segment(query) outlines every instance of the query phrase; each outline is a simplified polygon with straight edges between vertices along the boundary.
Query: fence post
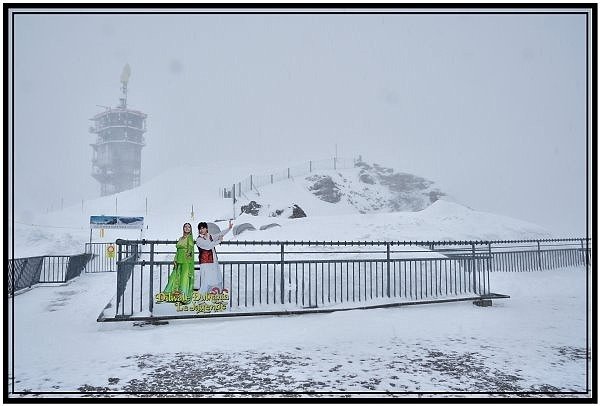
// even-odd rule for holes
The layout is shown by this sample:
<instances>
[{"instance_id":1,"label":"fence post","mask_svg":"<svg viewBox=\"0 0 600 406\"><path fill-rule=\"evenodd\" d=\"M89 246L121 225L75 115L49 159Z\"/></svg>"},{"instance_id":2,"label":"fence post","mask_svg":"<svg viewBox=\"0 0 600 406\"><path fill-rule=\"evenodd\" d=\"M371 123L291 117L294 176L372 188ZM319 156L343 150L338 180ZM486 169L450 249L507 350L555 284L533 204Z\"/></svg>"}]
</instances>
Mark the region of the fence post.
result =
<instances>
[{"instance_id":1,"label":"fence post","mask_svg":"<svg viewBox=\"0 0 600 406\"><path fill-rule=\"evenodd\" d=\"M312 161L309 161L309 172L312 172Z\"/></svg>"},{"instance_id":2,"label":"fence post","mask_svg":"<svg viewBox=\"0 0 600 406\"><path fill-rule=\"evenodd\" d=\"M287 177L289 180L290 176L290 168L287 168Z\"/></svg>"},{"instance_id":3,"label":"fence post","mask_svg":"<svg viewBox=\"0 0 600 406\"><path fill-rule=\"evenodd\" d=\"M589 252L590 248L589 247L590 239L588 238L586 238L586 247L585 251L586 255L586 267L589 266L590 261L590 257L591 253Z\"/></svg>"},{"instance_id":4,"label":"fence post","mask_svg":"<svg viewBox=\"0 0 600 406\"><path fill-rule=\"evenodd\" d=\"M538 258L539 270L542 270L541 253L540 245L540 241L538 239L537 243L538 251Z\"/></svg>"},{"instance_id":5,"label":"fence post","mask_svg":"<svg viewBox=\"0 0 600 406\"><path fill-rule=\"evenodd\" d=\"M252 175L250 175L250 190L251 192L253 188L253 184Z\"/></svg>"},{"instance_id":6,"label":"fence post","mask_svg":"<svg viewBox=\"0 0 600 406\"><path fill-rule=\"evenodd\" d=\"M487 276L487 294L491 294L489 276L492 269L493 263L494 265L493 257L491 249L491 244L488 240L488 255L487 266L484 270L484 294L486 294L485 287L485 279Z\"/></svg>"},{"instance_id":7,"label":"fence post","mask_svg":"<svg viewBox=\"0 0 600 406\"><path fill-rule=\"evenodd\" d=\"M280 284L281 288L281 304L284 304L285 294L285 287L284 266L284 243L280 243L281 254L281 258L280 263L281 269L280 274L281 272L281 280Z\"/></svg>"},{"instance_id":8,"label":"fence post","mask_svg":"<svg viewBox=\"0 0 600 406\"><path fill-rule=\"evenodd\" d=\"M151 242L150 251L150 269L149 290L149 306L150 316L153 317L153 313L152 315L153 309L154 300L153 293L153 289L154 261L154 244L155 243Z\"/></svg>"},{"instance_id":9,"label":"fence post","mask_svg":"<svg viewBox=\"0 0 600 406\"><path fill-rule=\"evenodd\" d=\"M14 259L9 259L8 262L8 269L9 275L8 279L9 289L8 289L10 297L14 297L14 293L15 289L14 287L15 271L15 263L16 263Z\"/></svg>"},{"instance_id":10,"label":"fence post","mask_svg":"<svg viewBox=\"0 0 600 406\"><path fill-rule=\"evenodd\" d=\"M117 281L116 285L117 285L116 299L115 318L118 314L119 306L120 302L119 291L120 273L122 272L122 266L121 262L123 257L122 244L118 243L120 241L119 240L117 240L117 262L116 277Z\"/></svg>"},{"instance_id":11,"label":"fence post","mask_svg":"<svg viewBox=\"0 0 600 406\"><path fill-rule=\"evenodd\" d=\"M386 248L387 260L387 296L389 299L390 295L390 242L386 243L387 249Z\"/></svg>"},{"instance_id":12,"label":"fence post","mask_svg":"<svg viewBox=\"0 0 600 406\"><path fill-rule=\"evenodd\" d=\"M476 269L475 264L476 262L475 245L472 241L471 245L472 247L472 254L471 267L473 282L473 292L477 294L476 275Z\"/></svg>"},{"instance_id":13,"label":"fence post","mask_svg":"<svg viewBox=\"0 0 600 406\"><path fill-rule=\"evenodd\" d=\"M273 183L273 174L270 175L271 183L272 185Z\"/></svg>"},{"instance_id":14,"label":"fence post","mask_svg":"<svg viewBox=\"0 0 600 406\"><path fill-rule=\"evenodd\" d=\"M232 186L232 199L233 217L234 221L236 218L236 212L235 207L236 199L235 186L235 182Z\"/></svg>"},{"instance_id":15,"label":"fence post","mask_svg":"<svg viewBox=\"0 0 600 406\"><path fill-rule=\"evenodd\" d=\"M334 166L334 170L337 169L336 166L336 157L334 157L333 160Z\"/></svg>"}]
</instances>

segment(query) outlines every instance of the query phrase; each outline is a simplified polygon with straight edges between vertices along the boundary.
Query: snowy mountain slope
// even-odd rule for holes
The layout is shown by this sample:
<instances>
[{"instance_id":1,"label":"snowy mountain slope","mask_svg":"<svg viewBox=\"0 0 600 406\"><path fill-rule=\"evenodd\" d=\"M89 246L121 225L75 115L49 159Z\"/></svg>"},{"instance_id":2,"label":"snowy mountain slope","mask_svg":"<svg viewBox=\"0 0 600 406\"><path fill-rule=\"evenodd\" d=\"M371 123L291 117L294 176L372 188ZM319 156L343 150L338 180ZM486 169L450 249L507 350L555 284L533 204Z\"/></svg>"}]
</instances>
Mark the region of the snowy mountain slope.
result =
<instances>
[{"instance_id":1,"label":"snowy mountain slope","mask_svg":"<svg viewBox=\"0 0 600 406\"><path fill-rule=\"evenodd\" d=\"M289 180L296 185L292 194L286 193L282 190L282 183L277 183L261 187L258 191L245 193L241 200L245 205L252 200L264 206L259 212L264 215L270 215L273 211L270 206L276 205L283 206L290 205L289 197L300 198L305 204L315 204L313 197L324 203L319 205L315 210L314 215L349 213L367 213L409 211L420 211L446 194L435 187L433 182L411 174L394 172L392 168L386 168L376 164L370 165L360 160L353 168L334 170L318 170L304 176L298 176ZM303 208L302 204L295 202Z\"/></svg>"},{"instance_id":2,"label":"snowy mountain slope","mask_svg":"<svg viewBox=\"0 0 600 406\"><path fill-rule=\"evenodd\" d=\"M218 190L232 178L231 173L225 170L206 171L198 167L180 167L166 172L134 189L84 202L83 207L79 205L67 207L63 210L35 216L31 222L36 226L27 225L28 221L19 221L14 224L15 257L50 254L67 254L80 253L83 249L83 244L90 241L89 220L92 215L144 216L146 227L143 237L162 239L174 238L181 234L181 227L184 222L192 221L191 215L193 206L195 223L203 219L228 218L232 217L231 201L219 197ZM107 229L102 239L97 229L92 231L93 242L104 242L113 241L117 238L140 238L140 230L113 230Z\"/></svg>"},{"instance_id":3,"label":"snowy mountain slope","mask_svg":"<svg viewBox=\"0 0 600 406\"><path fill-rule=\"evenodd\" d=\"M247 231L235 237L231 233L227 238L277 240L441 240L547 238L551 233L534 224L502 216L476 211L449 201L427 180L410 175L394 173L387 169L374 165L368 170L360 166L339 171L326 170L264 186L257 192L246 193L247 200L240 200L235 208L236 224L250 223L257 231ZM16 219L14 230L14 258L50 254L73 254L82 252L85 243L90 240L89 217L95 215L145 216L145 228L141 234L139 230L106 230L102 238L97 230L92 231L93 242L109 242L119 238L176 239L181 233L182 224L189 221L195 225L200 221L226 220L234 216L233 200L222 198L218 190L240 177L243 169L226 166L222 168L182 166L164 173L134 189L102 197L47 214L40 214L30 219ZM324 187L314 188L325 177L331 178L339 192L339 202L324 201ZM262 205L257 215L239 214L241 206L248 204L252 199ZM306 217L289 219L290 209L295 203L306 213ZM258 228L274 223L281 226L262 230ZM403 208L413 210L422 205L427 207L418 211L397 211ZM279 216L271 217L278 210L283 211ZM224 221L218 223L222 228L228 224Z\"/></svg>"},{"instance_id":4,"label":"snowy mountain slope","mask_svg":"<svg viewBox=\"0 0 600 406\"><path fill-rule=\"evenodd\" d=\"M547 238L551 235L540 226L508 217L471 210L456 203L446 201L442 199L437 201L427 208L418 212L373 213L365 214L346 214L290 219L261 216L242 215L237 220L237 224L249 222L258 230L260 226L276 222L282 226L260 231L245 231L236 238L241 239L294 240L344 240L349 241L376 240L380 241L385 240L417 240L421 241L432 240L463 240L530 239ZM311 212L314 208L310 206L306 213Z\"/></svg>"}]
</instances>

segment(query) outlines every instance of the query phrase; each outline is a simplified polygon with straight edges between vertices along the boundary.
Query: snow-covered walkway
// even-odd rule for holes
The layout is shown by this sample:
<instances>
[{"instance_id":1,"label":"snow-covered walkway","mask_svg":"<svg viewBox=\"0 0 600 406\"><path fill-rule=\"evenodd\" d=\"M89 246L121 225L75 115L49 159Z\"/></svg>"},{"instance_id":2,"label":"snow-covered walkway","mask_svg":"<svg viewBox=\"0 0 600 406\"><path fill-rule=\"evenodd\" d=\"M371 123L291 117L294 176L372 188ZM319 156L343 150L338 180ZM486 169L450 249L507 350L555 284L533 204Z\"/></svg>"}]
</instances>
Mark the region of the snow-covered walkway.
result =
<instances>
[{"instance_id":1,"label":"snow-covered walkway","mask_svg":"<svg viewBox=\"0 0 600 406\"><path fill-rule=\"evenodd\" d=\"M170 321L167 325L141 325L130 322L96 323L96 316L114 293L116 274L84 275L66 286L36 288L14 298L15 324L15 392L74 392L74 396L105 396L94 392L113 392L114 396L128 396L128 392L182 392L172 396L230 396L234 392L292 392L292 396L323 392L360 392L372 396L418 396L406 392L452 392L457 396L488 395L489 392L510 392L507 396L527 396L526 392L562 392L569 396L587 396L567 392L585 392L588 367L586 340L586 273L584 268L565 268L553 271L491 274L491 291L511 295L510 299L497 300L491 308L475 307L469 302L281 317L247 317L236 319Z\"/></svg>"}]
</instances>

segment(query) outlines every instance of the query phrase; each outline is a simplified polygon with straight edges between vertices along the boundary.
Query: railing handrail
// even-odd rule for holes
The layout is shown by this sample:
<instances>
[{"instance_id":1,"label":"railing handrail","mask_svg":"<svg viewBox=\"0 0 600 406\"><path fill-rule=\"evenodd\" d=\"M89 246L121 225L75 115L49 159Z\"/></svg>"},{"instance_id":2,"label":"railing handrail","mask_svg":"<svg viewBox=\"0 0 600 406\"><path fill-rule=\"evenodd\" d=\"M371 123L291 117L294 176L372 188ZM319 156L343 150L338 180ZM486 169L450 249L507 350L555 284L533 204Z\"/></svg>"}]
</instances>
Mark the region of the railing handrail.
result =
<instances>
[{"instance_id":1,"label":"railing handrail","mask_svg":"<svg viewBox=\"0 0 600 406\"><path fill-rule=\"evenodd\" d=\"M412 241L225 241L230 251L248 251L247 254L265 253L277 257L222 257L218 264L220 287L229 291L229 302L234 314L255 315L257 311L271 314L281 311L280 305L286 305L285 312L295 309L316 309L321 306L328 311L340 304L352 308L362 308L360 302L383 299L395 305L409 299L414 303L434 303L455 296L452 300L480 299L490 294L490 271L534 271L569 266L589 265L591 260L589 238L554 238L524 240ZM153 313L157 292L162 292L171 281L173 270L171 256L156 258L157 253L172 253L178 240L118 239L117 243L117 298L107 308L115 308L114 320L126 320L138 318L163 318L210 317L198 313L206 310L176 308L172 311L197 312L189 315ZM108 319L103 311L99 317L99 322ZM201 271L197 276L201 286L203 276ZM511 247L518 247L519 251L506 251ZM155 249L157 245L164 245L160 252ZM194 269L200 269L200 265L194 261ZM528 243L527 250L523 250L524 243Z\"/></svg>"},{"instance_id":2,"label":"railing handrail","mask_svg":"<svg viewBox=\"0 0 600 406\"><path fill-rule=\"evenodd\" d=\"M13 258L8 258L9 261L22 260L28 259L41 258L48 256L46 255L40 255L36 256L27 257Z\"/></svg>"},{"instance_id":3,"label":"railing handrail","mask_svg":"<svg viewBox=\"0 0 600 406\"><path fill-rule=\"evenodd\" d=\"M353 245L359 246L392 245L437 245L478 245L501 244L528 243L584 241L592 241L591 237L583 237L579 238L536 239L522 240L464 240L450 241L420 240L388 241L384 240L380 241L328 241L282 240L269 241L263 240L228 240L220 242L223 245L319 245L344 246ZM178 240L154 240L144 239L138 240L116 239L115 245L152 244L176 244Z\"/></svg>"},{"instance_id":4,"label":"railing handrail","mask_svg":"<svg viewBox=\"0 0 600 406\"><path fill-rule=\"evenodd\" d=\"M292 179L296 176L302 176L310 173L313 171L313 164L332 163L331 167L323 168L315 168L314 170L327 170L346 169L356 167L358 162L362 162L360 157L358 158L351 158L334 156L334 157L317 160L311 160L298 163L293 166L272 170L268 173L251 173L243 179L233 183L233 187L238 186L238 193L244 194L244 192L254 190L258 192L256 188L258 183L262 186L269 183L256 182L260 179L270 178L271 184L274 183L274 175L278 176L287 170L287 176L283 179ZM302 168L299 173L294 171L295 175L291 175L291 169L295 170ZM277 182L281 181L282 179L278 177ZM349 164L351 160L353 164ZM242 189L242 184L244 185L243 190Z\"/></svg>"},{"instance_id":5,"label":"railing handrail","mask_svg":"<svg viewBox=\"0 0 600 406\"><path fill-rule=\"evenodd\" d=\"M321 263L366 262L386 262L389 260L385 258L355 258L351 259L295 259L275 260L219 260L220 264L276 264L287 263L285 264L304 263ZM157 265L169 265L173 264L173 261L153 261L143 260L127 261L131 256L116 262L118 266L127 263L144 266L152 264ZM450 261L454 258L444 257L440 258L424 257L413 257L409 258L390 258L389 261L403 262L416 261ZM491 255L479 253L474 256L479 259L488 259L493 257ZM195 266L199 267L200 263L194 262ZM469 258L473 257L472 255L468 255Z\"/></svg>"},{"instance_id":6,"label":"railing handrail","mask_svg":"<svg viewBox=\"0 0 600 406\"><path fill-rule=\"evenodd\" d=\"M11 258L7 259L10 261L19 260L31 259L38 258L70 258L75 256L82 255L82 253L78 254L64 255L43 255L27 257L15 258Z\"/></svg>"},{"instance_id":7,"label":"railing handrail","mask_svg":"<svg viewBox=\"0 0 600 406\"><path fill-rule=\"evenodd\" d=\"M13 294L27 287L31 287L39 283L65 283L77 276L79 276L87 263L94 256L88 252L70 255L44 255L31 257L8 259L8 270L9 294ZM20 271L18 275L14 274L19 266L21 271L36 261L35 268L28 271L27 276Z\"/></svg>"}]
</instances>

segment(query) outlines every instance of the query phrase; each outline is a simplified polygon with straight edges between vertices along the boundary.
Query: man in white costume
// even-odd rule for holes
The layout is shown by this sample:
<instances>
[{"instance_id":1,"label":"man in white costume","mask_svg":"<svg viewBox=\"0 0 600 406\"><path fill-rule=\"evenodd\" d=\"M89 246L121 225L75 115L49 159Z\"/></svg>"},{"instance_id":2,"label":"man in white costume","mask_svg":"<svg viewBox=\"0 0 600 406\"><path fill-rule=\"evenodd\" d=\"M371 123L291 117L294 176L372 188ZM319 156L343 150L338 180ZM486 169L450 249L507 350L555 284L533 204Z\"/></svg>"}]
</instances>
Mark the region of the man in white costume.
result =
<instances>
[{"instance_id":1,"label":"man in white costume","mask_svg":"<svg viewBox=\"0 0 600 406\"><path fill-rule=\"evenodd\" d=\"M208 231L208 226L206 222L200 222L198 225L199 235L195 243L199 249L199 275L196 275L195 282L195 288L199 289L199 294L206 294L216 287L221 292L223 288L223 282L221 273L219 269L216 252L214 247L222 242L223 238L232 228L231 220L227 229L215 235L211 235Z\"/></svg>"}]
</instances>

